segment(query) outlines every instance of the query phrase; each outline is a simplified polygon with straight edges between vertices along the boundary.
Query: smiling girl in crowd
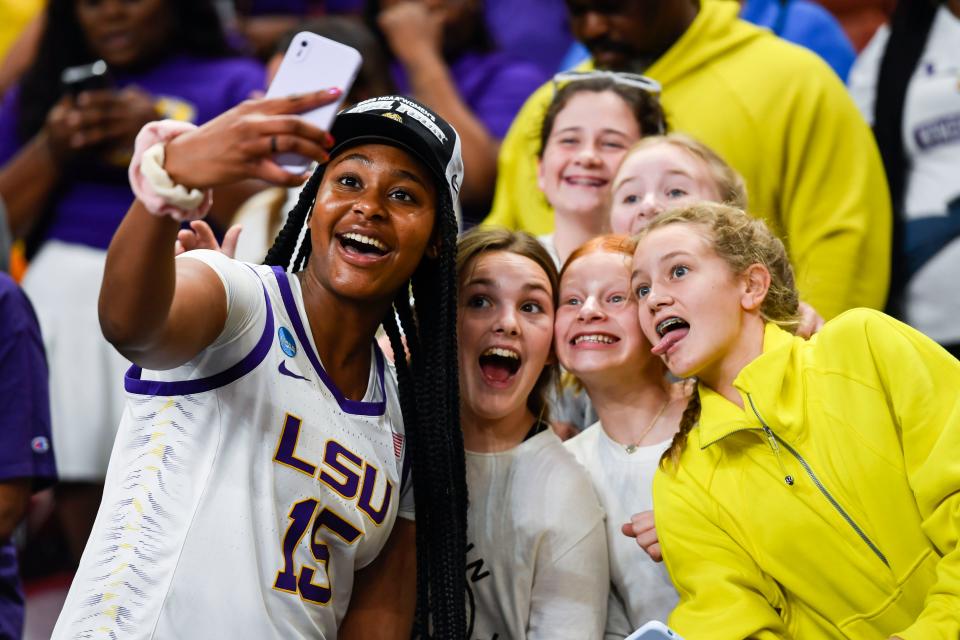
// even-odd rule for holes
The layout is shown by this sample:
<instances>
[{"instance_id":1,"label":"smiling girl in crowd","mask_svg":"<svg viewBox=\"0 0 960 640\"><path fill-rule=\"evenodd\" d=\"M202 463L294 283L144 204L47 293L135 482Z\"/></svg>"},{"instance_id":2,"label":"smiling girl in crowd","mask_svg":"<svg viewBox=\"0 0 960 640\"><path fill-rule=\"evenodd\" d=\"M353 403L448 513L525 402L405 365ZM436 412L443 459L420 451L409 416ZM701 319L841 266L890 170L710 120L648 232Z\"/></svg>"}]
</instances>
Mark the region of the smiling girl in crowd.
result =
<instances>
[{"instance_id":1,"label":"smiling girl in crowd","mask_svg":"<svg viewBox=\"0 0 960 640\"><path fill-rule=\"evenodd\" d=\"M703 203L658 217L639 236L630 285L640 300L640 327L673 374L699 381L654 483L657 526L665 559L681 598L669 624L687 638L956 638L960 633L960 549L960 468L955 462L960 443L960 363L924 335L878 312L860 309L841 314L807 342L790 334L797 321L798 297L784 245L760 222L733 208Z\"/></svg>"},{"instance_id":2,"label":"smiling girl in crowd","mask_svg":"<svg viewBox=\"0 0 960 640\"><path fill-rule=\"evenodd\" d=\"M657 97L659 89L655 83L630 74L611 74L604 76L570 81L557 91L545 114L542 125L538 185L555 212L555 233L540 237L559 268L575 248L607 230L609 192L617 167L629 148L643 136L662 133L665 129L664 116Z\"/></svg>"},{"instance_id":3,"label":"smiling girl in crowd","mask_svg":"<svg viewBox=\"0 0 960 640\"><path fill-rule=\"evenodd\" d=\"M191 637L409 638L415 613L421 637L431 625L437 637L456 638L465 627L463 559L466 545L466 502L456 363L455 218L456 187L451 177L462 173L457 132L420 104L394 95L366 101L336 117L331 135L289 114L331 103L339 91L246 102L197 129L164 121L140 132L130 176L137 197L109 246L99 308L104 335L135 364L125 378L128 402L111 457L102 506L53 635L56 639L88 636ZM209 205L210 187L256 177L292 186L306 177L288 174L270 159L278 149L320 161L262 266L240 263L213 251L193 251L173 259L180 220L202 217ZM398 355L395 373L386 366L373 336L383 322ZM410 348L410 358L400 338L401 327Z\"/></svg>"},{"instance_id":4,"label":"smiling girl in crowd","mask_svg":"<svg viewBox=\"0 0 960 640\"><path fill-rule=\"evenodd\" d=\"M652 480L660 458L676 432L686 402L685 383L673 384L666 379L666 369L661 360L650 353L650 345L641 332L637 317L637 300L630 290L630 267L635 244L628 236L606 235L589 241L570 255L561 275L560 298L556 321L556 352L561 364L583 384L601 420L565 443L590 474L604 510L610 563L611 592L606 631L608 637L625 637L650 619L665 620L678 598L664 567L639 550L635 541L624 536L620 527L634 515L637 527L648 526L640 534L647 534L652 526Z\"/></svg>"},{"instance_id":5,"label":"smiling girl in crowd","mask_svg":"<svg viewBox=\"0 0 960 640\"><path fill-rule=\"evenodd\" d=\"M458 326L462 424L467 457L467 482L469 491L467 575L468 585L468 638L554 638L587 639L602 637L608 589L607 556L602 513L588 477L549 427L545 393L556 372L552 354L557 274L551 258L532 235L498 229L474 229L461 239L458 251L459 303Z\"/></svg>"},{"instance_id":6,"label":"smiling girl in crowd","mask_svg":"<svg viewBox=\"0 0 960 640\"><path fill-rule=\"evenodd\" d=\"M641 136L661 133L665 128L664 116L657 97L658 85L637 75L609 73L596 77L567 73L557 77L570 80L559 89L545 112L541 129L540 161L538 167L538 184L548 202L555 210L555 233L538 237L559 268L573 250L591 238L607 231L609 193L616 168L627 151ZM553 427L565 437L574 435L597 419L586 395L578 389L564 387L559 394L552 389L554 415Z\"/></svg>"}]
</instances>

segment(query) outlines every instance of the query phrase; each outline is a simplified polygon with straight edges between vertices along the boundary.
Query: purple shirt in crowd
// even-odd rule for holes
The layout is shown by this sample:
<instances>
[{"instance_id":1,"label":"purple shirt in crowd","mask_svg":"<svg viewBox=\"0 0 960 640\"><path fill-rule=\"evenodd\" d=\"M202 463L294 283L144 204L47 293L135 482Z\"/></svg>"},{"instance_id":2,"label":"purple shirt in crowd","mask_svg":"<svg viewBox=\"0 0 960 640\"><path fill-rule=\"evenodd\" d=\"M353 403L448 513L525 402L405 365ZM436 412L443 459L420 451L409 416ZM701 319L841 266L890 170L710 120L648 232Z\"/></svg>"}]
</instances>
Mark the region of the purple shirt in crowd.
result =
<instances>
[{"instance_id":1,"label":"purple shirt in crowd","mask_svg":"<svg viewBox=\"0 0 960 640\"><path fill-rule=\"evenodd\" d=\"M263 67L254 61L240 58L206 59L180 55L171 58L144 72L134 75L114 72L115 86L119 88L135 85L155 97L160 111L165 117L201 124L249 97L252 91L264 89L265 75ZM126 168L129 158L118 158L113 162L102 161L77 164L71 167L59 186L52 220L42 239L53 239L105 249L134 198L126 176ZM16 134L19 92L16 87L7 92L0 107L0 165L4 164L26 143Z\"/></svg>"},{"instance_id":2,"label":"purple shirt in crowd","mask_svg":"<svg viewBox=\"0 0 960 640\"><path fill-rule=\"evenodd\" d=\"M503 138L517 113L527 98L540 86L549 79L549 75L532 63L512 58L505 54L497 52L482 53L470 52L464 54L449 64L449 72L462 99L484 125L490 134L497 139ZM392 73L396 86L401 93L410 94L410 87L405 71L399 63L393 62Z\"/></svg>"},{"instance_id":3,"label":"purple shirt in crowd","mask_svg":"<svg viewBox=\"0 0 960 640\"><path fill-rule=\"evenodd\" d=\"M518 59L527 60L536 64L550 77L560 69L561 63L575 41L569 26L569 18L565 0L524 0L520 2L513 0L485 0L483 4L487 27L499 50Z\"/></svg>"},{"instance_id":4,"label":"purple shirt in crowd","mask_svg":"<svg viewBox=\"0 0 960 640\"><path fill-rule=\"evenodd\" d=\"M10 277L0 272L0 483L14 479L32 478L34 492L47 487L56 482L56 468L51 441L47 370L43 346L36 317L27 298ZM16 552L10 540L0 540L0 638L21 638L25 605L17 569Z\"/></svg>"}]
</instances>

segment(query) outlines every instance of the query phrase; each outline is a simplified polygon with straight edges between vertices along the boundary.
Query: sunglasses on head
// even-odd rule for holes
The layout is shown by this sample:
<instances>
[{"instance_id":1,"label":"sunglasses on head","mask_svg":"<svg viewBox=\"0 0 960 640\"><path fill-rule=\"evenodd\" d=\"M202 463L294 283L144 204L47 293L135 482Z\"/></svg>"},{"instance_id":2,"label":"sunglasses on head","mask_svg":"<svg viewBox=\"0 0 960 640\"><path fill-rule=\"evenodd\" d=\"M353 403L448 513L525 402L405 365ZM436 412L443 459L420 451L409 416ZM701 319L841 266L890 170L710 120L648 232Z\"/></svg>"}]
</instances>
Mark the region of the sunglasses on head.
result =
<instances>
[{"instance_id":1,"label":"sunglasses on head","mask_svg":"<svg viewBox=\"0 0 960 640\"><path fill-rule=\"evenodd\" d=\"M646 76L634 73L603 70L587 70L583 71L566 71L555 74L552 79L555 89L561 83L572 82L603 78L608 79L616 84L634 87L656 96L660 95L662 87L658 82Z\"/></svg>"}]
</instances>

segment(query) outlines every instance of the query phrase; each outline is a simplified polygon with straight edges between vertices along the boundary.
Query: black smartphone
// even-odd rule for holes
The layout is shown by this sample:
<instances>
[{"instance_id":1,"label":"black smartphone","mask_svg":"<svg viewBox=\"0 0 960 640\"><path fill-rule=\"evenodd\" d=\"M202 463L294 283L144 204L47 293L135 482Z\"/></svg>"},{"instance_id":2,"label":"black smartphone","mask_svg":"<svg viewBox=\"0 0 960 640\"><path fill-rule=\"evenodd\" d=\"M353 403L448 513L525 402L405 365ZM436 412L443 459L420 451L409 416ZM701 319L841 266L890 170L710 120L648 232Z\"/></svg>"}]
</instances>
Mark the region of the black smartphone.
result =
<instances>
[{"instance_id":1,"label":"black smartphone","mask_svg":"<svg viewBox=\"0 0 960 640\"><path fill-rule=\"evenodd\" d=\"M102 60L98 60L93 63L65 68L61 75L61 83L65 92L75 96L84 91L111 88L113 84L107 64Z\"/></svg>"}]
</instances>

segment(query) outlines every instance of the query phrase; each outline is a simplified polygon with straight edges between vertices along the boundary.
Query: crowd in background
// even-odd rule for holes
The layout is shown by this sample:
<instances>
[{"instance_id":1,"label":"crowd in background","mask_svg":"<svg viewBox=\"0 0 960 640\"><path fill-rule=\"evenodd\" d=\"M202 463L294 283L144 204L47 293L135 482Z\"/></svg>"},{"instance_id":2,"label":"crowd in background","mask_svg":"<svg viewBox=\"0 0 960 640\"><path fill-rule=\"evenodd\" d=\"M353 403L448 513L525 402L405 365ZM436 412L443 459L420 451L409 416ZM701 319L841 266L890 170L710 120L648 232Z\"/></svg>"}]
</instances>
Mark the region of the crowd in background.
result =
<instances>
[{"instance_id":1,"label":"crowd in background","mask_svg":"<svg viewBox=\"0 0 960 640\"><path fill-rule=\"evenodd\" d=\"M166 118L202 124L247 99L261 97L296 32L308 30L359 49L364 64L345 105L392 92L413 97L443 116L459 133L465 170L459 209L463 228L502 226L536 235L557 269L581 259L584 244L605 233L636 234L659 213L684 203L686 196L732 204L764 222L786 246L810 331L855 306L886 310L960 357L960 49L960 3L955 0L700 0L33 0L0 5L0 266L11 275L0 274L0 489L0 638L22 636L23 598L18 573L33 581L73 571L92 527L123 402L124 359L101 337L97 306L106 250L133 198L126 175L135 137L145 123ZM208 221L225 252L259 264L300 192L250 180L217 190ZM549 392L554 427L564 438L581 432L599 418L586 394L594 375L584 370L577 383ZM677 597L668 585L655 604L620 602L615 627L625 635L646 617L665 615ZM106 62L105 85L78 91L63 83L63 70L99 60ZM631 578L617 575L615 560L637 549L610 542L611 579L629 601ZM678 423L689 391L656 398ZM604 511L625 521L645 508L613 504L602 499ZM558 348L560 362L569 372L580 365ZM580 458L596 454L580 439ZM690 183L667 184L678 173Z\"/></svg>"}]
</instances>

